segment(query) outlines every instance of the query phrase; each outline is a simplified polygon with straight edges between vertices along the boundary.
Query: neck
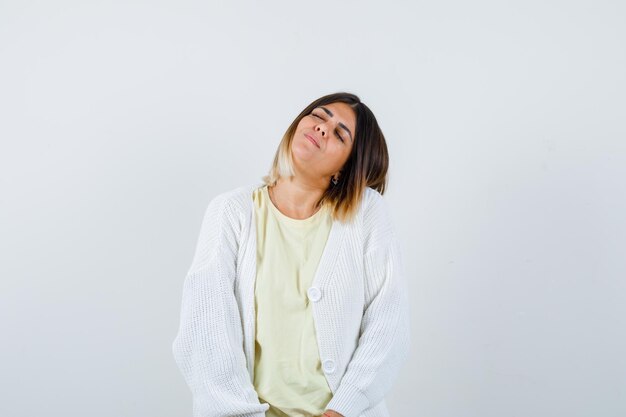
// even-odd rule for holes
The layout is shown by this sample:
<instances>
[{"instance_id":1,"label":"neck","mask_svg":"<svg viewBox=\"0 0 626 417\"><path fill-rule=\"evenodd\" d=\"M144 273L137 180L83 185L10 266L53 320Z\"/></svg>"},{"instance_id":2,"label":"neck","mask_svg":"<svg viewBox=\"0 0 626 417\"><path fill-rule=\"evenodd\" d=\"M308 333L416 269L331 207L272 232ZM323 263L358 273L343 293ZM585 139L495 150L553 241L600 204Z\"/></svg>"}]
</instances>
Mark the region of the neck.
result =
<instances>
[{"instance_id":1,"label":"neck","mask_svg":"<svg viewBox=\"0 0 626 417\"><path fill-rule=\"evenodd\" d=\"M285 214L291 217L302 219L309 217L319 210L316 204L322 196L326 189L317 184L313 184L297 177L291 177L287 178L279 178L275 186L270 187L270 194L273 199L275 205Z\"/></svg>"}]
</instances>

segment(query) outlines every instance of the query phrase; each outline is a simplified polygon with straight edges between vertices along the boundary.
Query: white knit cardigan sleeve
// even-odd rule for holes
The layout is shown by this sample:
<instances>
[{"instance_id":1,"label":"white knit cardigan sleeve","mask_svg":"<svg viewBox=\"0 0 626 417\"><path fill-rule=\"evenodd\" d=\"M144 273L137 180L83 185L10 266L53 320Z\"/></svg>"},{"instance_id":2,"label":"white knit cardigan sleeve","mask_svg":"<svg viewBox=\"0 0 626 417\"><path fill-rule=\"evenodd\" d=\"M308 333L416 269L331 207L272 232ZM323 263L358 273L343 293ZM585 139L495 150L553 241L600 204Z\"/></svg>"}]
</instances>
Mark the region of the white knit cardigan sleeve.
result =
<instances>
[{"instance_id":1,"label":"white knit cardigan sleeve","mask_svg":"<svg viewBox=\"0 0 626 417\"><path fill-rule=\"evenodd\" d=\"M372 193L371 205L364 214L363 224L364 240L364 269L365 303L357 346L338 387L327 407L347 417L359 417L365 410L378 404L391 389L398 373L408 356L410 345L410 320L408 296L400 247L393 227L387 202L379 193Z\"/></svg>"},{"instance_id":2,"label":"white knit cardigan sleeve","mask_svg":"<svg viewBox=\"0 0 626 417\"><path fill-rule=\"evenodd\" d=\"M237 237L242 222L226 192L212 198L205 212L193 260L184 280L179 330L172 347L175 360L193 396L193 417L264 417L269 405L260 403L246 366L243 344L243 334L239 311L233 288L235 276L238 245Z\"/></svg>"}]
</instances>

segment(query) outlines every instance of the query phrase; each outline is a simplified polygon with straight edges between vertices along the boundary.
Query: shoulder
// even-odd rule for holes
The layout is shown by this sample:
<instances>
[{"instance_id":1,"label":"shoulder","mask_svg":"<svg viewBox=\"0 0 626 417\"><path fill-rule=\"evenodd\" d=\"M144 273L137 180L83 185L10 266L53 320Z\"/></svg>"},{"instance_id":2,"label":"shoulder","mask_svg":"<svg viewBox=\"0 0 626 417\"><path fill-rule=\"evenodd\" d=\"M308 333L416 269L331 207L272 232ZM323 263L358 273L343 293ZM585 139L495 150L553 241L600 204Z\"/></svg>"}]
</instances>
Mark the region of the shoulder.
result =
<instances>
[{"instance_id":1,"label":"shoulder","mask_svg":"<svg viewBox=\"0 0 626 417\"><path fill-rule=\"evenodd\" d=\"M245 204L246 195L251 196L253 187L249 185L215 193L210 197L203 216L201 228L193 261L189 271L197 270L210 264L218 253L222 255L228 254L227 259L234 259L235 248L240 239L248 229L249 219L247 211L252 204Z\"/></svg>"},{"instance_id":2,"label":"shoulder","mask_svg":"<svg viewBox=\"0 0 626 417\"><path fill-rule=\"evenodd\" d=\"M390 242L394 235L394 227L390 208L387 199L377 190L367 187L364 194L361 209L362 223L362 231L366 250L381 246L385 246Z\"/></svg>"},{"instance_id":3,"label":"shoulder","mask_svg":"<svg viewBox=\"0 0 626 417\"><path fill-rule=\"evenodd\" d=\"M380 216L387 216L390 214L387 199L378 191L370 187L366 187L362 199L361 210L364 221L371 219L379 220Z\"/></svg>"},{"instance_id":4,"label":"shoulder","mask_svg":"<svg viewBox=\"0 0 626 417\"><path fill-rule=\"evenodd\" d=\"M226 233L238 235L248 229L252 216L253 207L252 200L252 192L263 184L259 183L251 183L234 188L217 192L210 197L209 201L204 213L203 220L203 225L210 225L212 229L221 231L218 233Z\"/></svg>"},{"instance_id":5,"label":"shoulder","mask_svg":"<svg viewBox=\"0 0 626 417\"><path fill-rule=\"evenodd\" d=\"M368 203L377 202L383 199L384 198L382 194L377 190L370 187L366 187L364 192L363 197L364 202Z\"/></svg>"},{"instance_id":6,"label":"shoulder","mask_svg":"<svg viewBox=\"0 0 626 417\"><path fill-rule=\"evenodd\" d=\"M258 187L262 186L262 183L251 183L227 190L218 192L211 197L208 204L208 209L222 213L226 211L234 214L245 215L250 211L252 207L251 203L252 193Z\"/></svg>"}]
</instances>

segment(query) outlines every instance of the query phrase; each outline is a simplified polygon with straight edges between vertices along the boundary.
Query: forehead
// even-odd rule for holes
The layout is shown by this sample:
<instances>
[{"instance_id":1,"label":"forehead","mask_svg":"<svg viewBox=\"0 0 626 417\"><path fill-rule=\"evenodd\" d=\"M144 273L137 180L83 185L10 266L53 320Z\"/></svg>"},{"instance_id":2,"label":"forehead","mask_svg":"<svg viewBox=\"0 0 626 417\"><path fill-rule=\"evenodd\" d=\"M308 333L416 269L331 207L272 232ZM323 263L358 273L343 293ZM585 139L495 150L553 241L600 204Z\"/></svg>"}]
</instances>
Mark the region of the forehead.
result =
<instances>
[{"instance_id":1,"label":"forehead","mask_svg":"<svg viewBox=\"0 0 626 417\"><path fill-rule=\"evenodd\" d=\"M354 111L348 104L341 102L337 102L335 103L331 103L318 106L317 108L324 107L329 110L333 113L333 118L337 119L344 122L350 129L353 133L355 128L356 117Z\"/></svg>"}]
</instances>

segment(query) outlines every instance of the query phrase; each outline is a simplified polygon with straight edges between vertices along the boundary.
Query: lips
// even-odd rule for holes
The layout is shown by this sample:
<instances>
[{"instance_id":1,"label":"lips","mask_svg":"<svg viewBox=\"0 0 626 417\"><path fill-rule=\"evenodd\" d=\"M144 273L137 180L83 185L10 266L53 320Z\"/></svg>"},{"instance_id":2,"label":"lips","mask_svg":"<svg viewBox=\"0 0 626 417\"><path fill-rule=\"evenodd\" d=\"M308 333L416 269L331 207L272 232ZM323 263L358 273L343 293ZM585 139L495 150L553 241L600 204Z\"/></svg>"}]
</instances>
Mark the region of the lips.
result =
<instances>
[{"instance_id":1,"label":"lips","mask_svg":"<svg viewBox=\"0 0 626 417\"><path fill-rule=\"evenodd\" d=\"M315 144L318 148L320 147L317 141L311 136L307 134L305 134L305 138L306 137Z\"/></svg>"}]
</instances>

